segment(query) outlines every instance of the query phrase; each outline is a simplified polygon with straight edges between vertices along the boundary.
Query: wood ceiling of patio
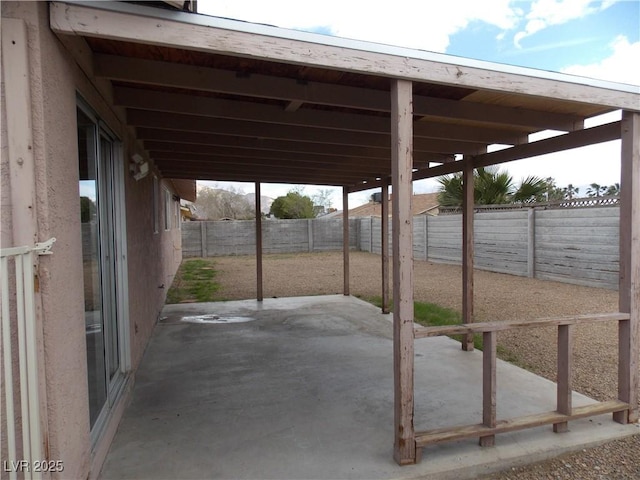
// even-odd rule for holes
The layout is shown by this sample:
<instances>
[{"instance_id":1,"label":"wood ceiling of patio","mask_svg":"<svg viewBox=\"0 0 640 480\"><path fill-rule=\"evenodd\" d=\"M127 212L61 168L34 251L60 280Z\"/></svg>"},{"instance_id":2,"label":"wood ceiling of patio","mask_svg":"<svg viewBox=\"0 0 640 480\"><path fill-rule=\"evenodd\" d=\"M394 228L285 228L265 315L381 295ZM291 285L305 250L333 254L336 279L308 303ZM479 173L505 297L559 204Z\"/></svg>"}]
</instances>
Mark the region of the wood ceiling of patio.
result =
<instances>
[{"instance_id":1,"label":"wood ceiling of patio","mask_svg":"<svg viewBox=\"0 0 640 480\"><path fill-rule=\"evenodd\" d=\"M306 66L91 37L84 37L93 53L95 75L111 81L115 105L126 109L127 123L133 127L155 165L166 178L229 181L272 182L348 186L353 191L380 185L391 173L389 78ZM429 83L414 82L414 179L460 170L455 155L483 155L490 144L527 146L529 134L547 129L569 132L583 129L584 118L614 110L605 106ZM618 138L618 131L611 129L604 136Z\"/></svg>"}]
</instances>

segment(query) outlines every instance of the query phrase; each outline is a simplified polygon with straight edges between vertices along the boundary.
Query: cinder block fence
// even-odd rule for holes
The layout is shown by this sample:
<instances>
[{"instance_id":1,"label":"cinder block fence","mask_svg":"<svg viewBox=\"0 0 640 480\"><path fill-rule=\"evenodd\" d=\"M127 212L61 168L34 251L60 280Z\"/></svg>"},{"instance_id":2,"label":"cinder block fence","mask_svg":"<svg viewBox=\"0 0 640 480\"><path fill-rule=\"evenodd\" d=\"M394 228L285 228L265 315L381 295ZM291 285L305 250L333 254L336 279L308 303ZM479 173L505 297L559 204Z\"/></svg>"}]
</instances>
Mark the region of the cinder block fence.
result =
<instances>
[{"instance_id":1,"label":"cinder block fence","mask_svg":"<svg viewBox=\"0 0 640 480\"><path fill-rule=\"evenodd\" d=\"M618 288L619 256L619 206L588 208L506 210L476 213L474 221L474 258L476 268L516 275L614 289ZM319 219L309 220L271 220L263 222L263 252L268 253L287 253L336 251L342 249L342 219ZM183 224L183 256L190 257L255 254L255 227L253 221L213 221L209 222L188 222ZM435 262L461 264L462 236L462 219L460 214L414 217L413 246L415 259ZM374 217L350 219L350 249L381 254L381 219ZM391 234L388 242L391 249Z\"/></svg>"}]
</instances>

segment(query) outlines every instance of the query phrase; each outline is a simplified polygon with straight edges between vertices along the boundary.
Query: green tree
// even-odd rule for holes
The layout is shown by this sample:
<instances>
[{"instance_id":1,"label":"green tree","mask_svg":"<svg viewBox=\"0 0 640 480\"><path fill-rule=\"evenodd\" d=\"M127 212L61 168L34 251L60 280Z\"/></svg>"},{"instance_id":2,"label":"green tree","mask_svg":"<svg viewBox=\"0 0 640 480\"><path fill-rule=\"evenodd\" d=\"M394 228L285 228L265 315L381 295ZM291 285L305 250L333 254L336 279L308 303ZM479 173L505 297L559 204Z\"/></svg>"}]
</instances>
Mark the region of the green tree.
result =
<instances>
[{"instance_id":1,"label":"green tree","mask_svg":"<svg viewBox=\"0 0 640 480\"><path fill-rule=\"evenodd\" d=\"M547 189L547 181L531 175L525 179L516 187L510 174L506 171L502 171L496 168L479 168L474 171L474 196L475 204L482 205L517 203L527 203L544 200ZM444 206L462 206L463 188L462 173L439 177L440 189L438 197L439 203Z\"/></svg>"},{"instance_id":2,"label":"green tree","mask_svg":"<svg viewBox=\"0 0 640 480\"><path fill-rule=\"evenodd\" d=\"M80 196L81 210L81 223L87 223L95 218L96 210L96 204L90 198L85 196Z\"/></svg>"},{"instance_id":3,"label":"green tree","mask_svg":"<svg viewBox=\"0 0 640 480\"><path fill-rule=\"evenodd\" d=\"M284 196L277 197L272 203L270 211L276 218L283 219L295 219L314 218L315 216L314 206L312 201L308 196L304 195L297 191L290 191Z\"/></svg>"}]
</instances>

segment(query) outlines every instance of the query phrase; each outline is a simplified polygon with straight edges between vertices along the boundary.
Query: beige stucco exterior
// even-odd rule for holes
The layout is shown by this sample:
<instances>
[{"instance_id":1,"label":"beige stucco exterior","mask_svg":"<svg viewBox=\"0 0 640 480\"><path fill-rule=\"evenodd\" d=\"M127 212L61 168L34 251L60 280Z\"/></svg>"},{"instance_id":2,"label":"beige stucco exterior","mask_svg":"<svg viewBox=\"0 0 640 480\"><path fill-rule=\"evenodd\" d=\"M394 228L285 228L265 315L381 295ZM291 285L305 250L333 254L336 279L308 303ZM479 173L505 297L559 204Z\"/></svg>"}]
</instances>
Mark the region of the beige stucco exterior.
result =
<instances>
[{"instance_id":1,"label":"beige stucco exterior","mask_svg":"<svg viewBox=\"0 0 640 480\"><path fill-rule=\"evenodd\" d=\"M181 258L181 234L175 222L170 230L161 229L154 234L153 217L153 174L136 182L128 172L128 158L137 151L132 133L126 129L109 101L110 93L84 74L48 26L48 4L44 2L2 2L2 18L22 19L26 24L28 35L29 80L35 173L35 183L32 187L36 196L37 236L39 241L56 238L53 255L40 258L38 271L39 293L36 298L38 327L41 331L41 402L43 406L46 458L64 461L64 473L53 474L53 478L88 478L92 462L99 465L117 425L120 402L113 406L111 417L92 453L90 434L83 287L82 245L80 216L76 110L76 95L81 96L122 143L127 236L128 306L131 368L130 377L139 363ZM20 233L13 231L9 158L6 124L2 121L2 248L15 246ZM160 201L155 204L164 218L164 203ZM2 101L2 119L9 115ZM162 188L170 188L170 182L161 182Z\"/></svg>"}]
</instances>

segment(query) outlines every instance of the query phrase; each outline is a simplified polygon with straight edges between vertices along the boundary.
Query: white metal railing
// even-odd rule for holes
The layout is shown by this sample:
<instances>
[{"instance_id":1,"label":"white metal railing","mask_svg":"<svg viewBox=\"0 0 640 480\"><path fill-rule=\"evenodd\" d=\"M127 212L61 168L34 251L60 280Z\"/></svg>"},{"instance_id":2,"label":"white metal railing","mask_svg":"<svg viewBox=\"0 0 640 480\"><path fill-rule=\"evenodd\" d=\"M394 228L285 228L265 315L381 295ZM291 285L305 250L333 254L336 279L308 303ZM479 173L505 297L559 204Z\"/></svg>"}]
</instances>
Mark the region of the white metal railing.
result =
<instances>
[{"instance_id":1,"label":"white metal railing","mask_svg":"<svg viewBox=\"0 0 640 480\"><path fill-rule=\"evenodd\" d=\"M26 479L41 479L41 474L32 468L35 463L45 460L42 455L42 439L39 397L38 368L35 315L34 255L50 255L55 237L43 243L36 243L35 247L27 246L9 248L0 250L1 284L1 341L3 353L2 359L5 390L4 394L6 417L7 447L7 459L4 465L7 469L11 480L16 479L19 471ZM20 399L22 451L19 459L17 455L14 388L19 385ZM19 368L19 384L13 383L12 324L17 331L17 348ZM14 289L10 289L10 278L15 278ZM15 264L15 272L10 271L10 263ZM12 299L15 299L15 309L11 308ZM2 416L0 408L0 425L2 425Z\"/></svg>"}]
</instances>

